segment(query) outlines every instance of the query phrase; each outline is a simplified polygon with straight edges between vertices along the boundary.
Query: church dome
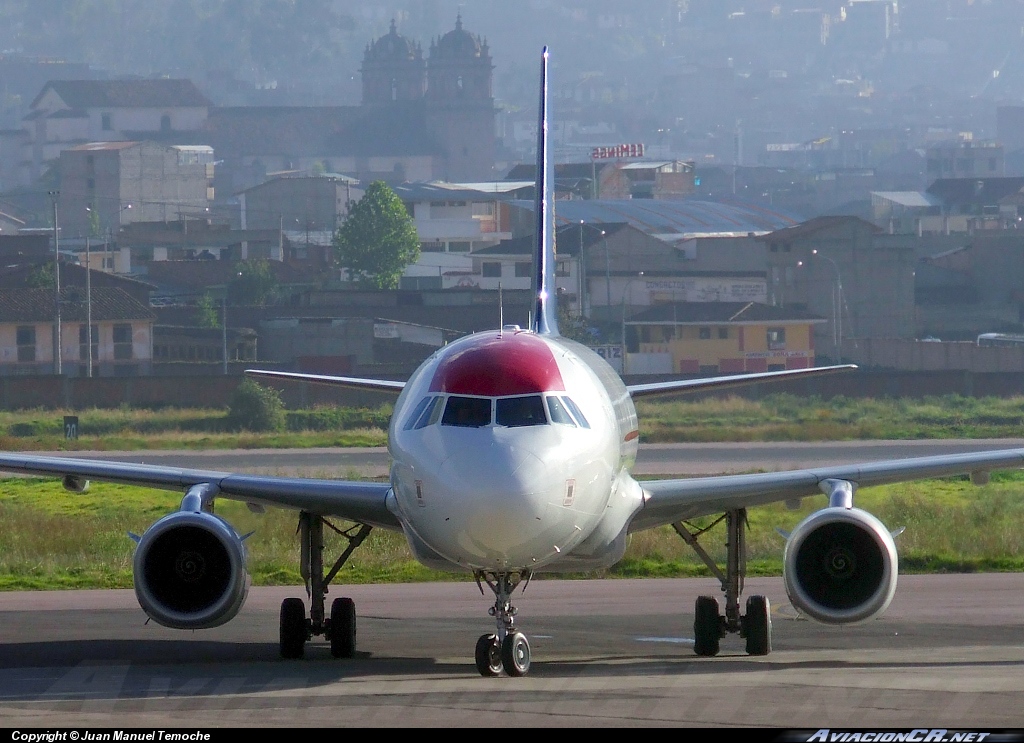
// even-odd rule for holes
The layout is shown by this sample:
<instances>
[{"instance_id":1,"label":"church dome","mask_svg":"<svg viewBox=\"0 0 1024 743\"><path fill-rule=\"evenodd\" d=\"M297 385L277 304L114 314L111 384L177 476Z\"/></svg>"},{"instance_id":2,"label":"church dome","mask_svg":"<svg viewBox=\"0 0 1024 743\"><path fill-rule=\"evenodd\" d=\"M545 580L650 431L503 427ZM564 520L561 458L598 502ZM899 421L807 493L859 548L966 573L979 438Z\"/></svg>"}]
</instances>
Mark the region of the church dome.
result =
<instances>
[{"instance_id":1,"label":"church dome","mask_svg":"<svg viewBox=\"0 0 1024 743\"><path fill-rule=\"evenodd\" d=\"M480 38L464 30L460 15L457 19L455 29L447 33L432 46L431 57L452 59L467 58L477 58L487 55L486 44L481 42Z\"/></svg>"},{"instance_id":2,"label":"church dome","mask_svg":"<svg viewBox=\"0 0 1024 743\"><path fill-rule=\"evenodd\" d=\"M420 58L422 53L420 47L402 35L398 34L395 20L392 20L389 33L381 37L366 48L365 60L382 61L396 61L411 60Z\"/></svg>"}]
</instances>

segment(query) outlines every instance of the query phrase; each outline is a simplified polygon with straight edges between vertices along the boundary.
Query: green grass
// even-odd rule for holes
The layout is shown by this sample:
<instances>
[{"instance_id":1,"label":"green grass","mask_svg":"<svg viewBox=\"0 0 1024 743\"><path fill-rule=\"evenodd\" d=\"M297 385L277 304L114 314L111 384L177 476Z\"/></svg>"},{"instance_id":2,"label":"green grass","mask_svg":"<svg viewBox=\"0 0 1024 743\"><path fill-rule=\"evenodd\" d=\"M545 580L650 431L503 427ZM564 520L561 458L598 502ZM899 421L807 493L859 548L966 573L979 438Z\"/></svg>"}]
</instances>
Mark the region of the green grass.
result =
<instances>
[{"instance_id":1,"label":"green grass","mask_svg":"<svg viewBox=\"0 0 1024 743\"><path fill-rule=\"evenodd\" d=\"M1024 398L966 398L954 395L916 400L817 399L775 394L758 401L737 398L675 402L641 402L639 408L643 441L715 441L844 440L862 438L1018 437L1024 435ZM181 494L97 483L86 495L67 493L54 481L0 479L0 589L130 587L134 544L126 533L142 533L152 522L177 509ZM122 450L152 448L194 449L384 445L391 406L375 409L323 408L288 412L288 431L266 434L228 431L225 410L131 409L67 411L39 410L0 412L0 449ZM961 478L900 484L858 491L856 502L892 528L908 527L898 540L904 572L1024 570L1024 473L1014 472L994 475L990 484L977 489ZM241 533L256 532L247 542L254 581L257 585L299 584L295 512L274 509L256 516L241 504L221 499L216 508ZM337 577L343 583L468 579L467 575L439 573L422 567L412 557L402 535L375 530ZM709 575L707 569L669 527L633 535L625 559L597 576L672 576ZM750 510L749 575L779 574L783 541L775 529L789 530L810 512L825 505L824 497L806 498L800 511L788 511L780 504ZM724 559L724 530L720 524L710 530L701 543L720 561ZM62 439L62 415L78 414L82 437L72 443ZM327 555L336 555L345 544L334 536Z\"/></svg>"},{"instance_id":2,"label":"green grass","mask_svg":"<svg viewBox=\"0 0 1024 743\"><path fill-rule=\"evenodd\" d=\"M0 479L0 534L5 535L0 557L0 590L131 587L133 543L126 533L141 533L161 516L178 509L180 494L119 485L96 484L85 494L68 493L52 480ZM904 572L1024 571L1024 472L995 475L990 484L978 488L961 478L905 483L858 491L856 504L874 513L891 528L907 527L897 540ZM255 585L293 585L301 583L295 512L272 508L262 515L252 514L243 504L221 499L216 512L231 522L240 533L255 532L246 543L250 552L250 568ZM413 582L431 580L469 580L465 573L442 573L425 569L413 559L402 535L375 529L338 576L338 583ZM625 559L609 570L588 574L592 577L659 577L708 576L708 570L669 527L633 534ZM799 511L788 511L781 503L749 511L749 575L780 575L783 539L775 529L790 530L812 511L825 505L824 496L805 499ZM718 524L701 541L719 561L724 560L724 529ZM344 547L343 540L331 534L326 557L330 560Z\"/></svg>"},{"instance_id":3,"label":"green grass","mask_svg":"<svg viewBox=\"0 0 1024 743\"><path fill-rule=\"evenodd\" d=\"M951 438L999 438L1024 436L1024 398L971 398L953 395L920 399L805 398L778 393L756 401L737 397L722 399L639 402L641 440L645 442L779 441ZM268 433L230 431L226 410L184 409L146 409L31 410L0 413L0 450L100 450L250 448L284 448L384 446L392 406L386 405L376 409L327 407L288 411L286 431ZM80 437L76 442L63 439L62 419L65 414L79 415Z\"/></svg>"}]
</instances>

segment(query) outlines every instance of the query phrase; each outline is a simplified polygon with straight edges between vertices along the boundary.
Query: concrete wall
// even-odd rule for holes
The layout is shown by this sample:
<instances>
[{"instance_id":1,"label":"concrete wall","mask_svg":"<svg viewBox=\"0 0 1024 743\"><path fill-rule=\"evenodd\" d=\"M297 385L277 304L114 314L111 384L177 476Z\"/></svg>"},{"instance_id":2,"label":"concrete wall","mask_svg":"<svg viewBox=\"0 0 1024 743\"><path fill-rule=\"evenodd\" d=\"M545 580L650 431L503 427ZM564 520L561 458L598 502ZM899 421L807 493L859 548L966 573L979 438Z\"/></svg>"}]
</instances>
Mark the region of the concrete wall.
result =
<instances>
[{"instance_id":1,"label":"concrete wall","mask_svg":"<svg viewBox=\"0 0 1024 743\"><path fill-rule=\"evenodd\" d=\"M241 381L242 365L234 365L231 375L130 377L126 378L56 378L51 375L0 378L0 409L8 410L29 408L85 410L93 407L110 408L126 405L136 407L174 406L179 407L226 407L231 394ZM958 371L925 372L863 371L741 387L703 395L683 395L680 399L737 396L755 399L771 394L781 393L828 398L839 396L868 398L893 397L920 397L950 394L1008 397L1024 395L1024 375L1016 372L979 373ZM266 383L280 390L287 406L292 409L323 405L374 407L396 400L393 394L351 390L316 384L285 382ZM640 383L679 376L665 374L656 376L626 376L626 383Z\"/></svg>"},{"instance_id":2,"label":"concrete wall","mask_svg":"<svg viewBox=\"0 0 1024 743\"><path fill-rule=\"evenodd\" d=\"M844 342L844 359L866 366L882 367L904 371L967 371L979 373L1024 373L1024 347L980 347L973 341L953 342L933 342L892 339L860 339Z\"/></svg>"}]
</instances>

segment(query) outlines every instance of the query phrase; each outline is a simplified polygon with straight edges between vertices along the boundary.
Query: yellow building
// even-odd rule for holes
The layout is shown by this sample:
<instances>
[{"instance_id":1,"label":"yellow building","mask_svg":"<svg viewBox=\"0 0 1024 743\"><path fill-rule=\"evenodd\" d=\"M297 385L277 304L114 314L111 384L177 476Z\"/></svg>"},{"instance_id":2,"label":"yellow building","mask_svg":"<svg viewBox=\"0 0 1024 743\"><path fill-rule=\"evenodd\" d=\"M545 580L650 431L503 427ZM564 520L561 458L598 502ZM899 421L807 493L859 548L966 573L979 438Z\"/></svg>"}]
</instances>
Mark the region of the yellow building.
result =
<instances>
[{"instance_id":1,"label":"yellow building","mask_svg":"<svg viewBox=\"0 0 1024 743\"><path fill-rule=\"evenodd\" d=\"M813 326L827 320L797 310L751 302L690 302L655 305L625 323L626 343L625 373L734 373L806 368L814 365Z\"/></svg>"}]
</instances>

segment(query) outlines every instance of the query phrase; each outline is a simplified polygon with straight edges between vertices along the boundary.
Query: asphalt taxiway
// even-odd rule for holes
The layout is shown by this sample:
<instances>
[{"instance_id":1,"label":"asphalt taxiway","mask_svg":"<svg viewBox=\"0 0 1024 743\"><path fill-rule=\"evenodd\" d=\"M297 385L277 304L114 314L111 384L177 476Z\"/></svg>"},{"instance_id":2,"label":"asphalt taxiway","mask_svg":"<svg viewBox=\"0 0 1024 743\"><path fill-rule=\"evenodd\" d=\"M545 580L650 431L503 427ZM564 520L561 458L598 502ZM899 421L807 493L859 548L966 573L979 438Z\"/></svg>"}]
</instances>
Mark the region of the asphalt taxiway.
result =
<instances>
[{"instance_id":1,"label":"asphalt taxiway","mask_svg":"<svg viewBox=\"0 0 1024 743\"><path fill-rule=\"evenodd\" d=\"M564 581L536 579L517 600L520 627L531 639L533 664L528 677L484 679L475 672L472 656L476 636L493 628L486 611L491 602L471 583L359 586L339 590L355 599L358 612L358 654L351 660L333 660L324 642L311 642L303 660L280 660L276 641L279 603L285 596L302 594L301 589L255 588L238 618L218 629L185 633L146 623L131 591L0 593L0 726L19 727L424 726L764 726L788 728L1024 727L1020 693L1024 677L1024 574L902 576L896 598L884 617L859 625L832 628L799 618L786 601L780 579L748 579L747 593L765 593L773 605L774 651L763 658L746 656L740 638L725 638L718 658L697 658L692 649L692 606L697 594L718 592L712 579Z\"/></svg>"}]
</instances>

